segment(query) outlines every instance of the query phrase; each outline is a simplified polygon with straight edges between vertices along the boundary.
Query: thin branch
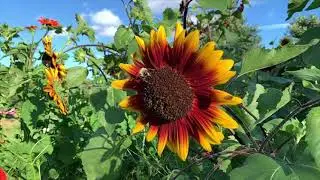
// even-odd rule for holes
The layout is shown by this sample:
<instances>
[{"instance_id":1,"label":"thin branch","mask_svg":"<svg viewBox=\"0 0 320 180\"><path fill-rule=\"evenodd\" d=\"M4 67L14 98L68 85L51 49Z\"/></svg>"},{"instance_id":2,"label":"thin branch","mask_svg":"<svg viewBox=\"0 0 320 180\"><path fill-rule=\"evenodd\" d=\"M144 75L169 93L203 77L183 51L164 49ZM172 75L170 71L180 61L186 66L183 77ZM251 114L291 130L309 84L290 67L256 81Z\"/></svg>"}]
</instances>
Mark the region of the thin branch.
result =
<instances>
[{"instance_id":1,"label":"thin branch","mask_svg":"<svg viewBox=\"0 0 320 180\"><path fill-rule=\"evenodd\" d=\"M131 17L130 16L130 14L128 8L129 4L133 1L129 1L127 5L124 0L121 0L122 3L125 9L127 17L128 17L129 23L132 28L133 24Z\"/></svg>"},{"instance_id":2,"label":"thin branch","mask_svg":"<svg viewBox=\"0 0 320 180\"><path fill-rule=\"evenodd\" d=\"M120 55L120 53L118 51L111 47L105 45L99 44L86 44L82 45L77 45L68 49L62 52L65 53L66 53L73 50L78 48L91 47L101 47L108 50L110 53L114 53Z\"/></svg>"},{"instance_id":3,"label":"thin branch","mask_svg":"<svg viewBox=\"0 0 320 180\"><path fill-rule=\"evenodd\" d=\"M246 112L254 119L256 120L254 121L259 121L259 118L255 116L252 112L243 105L241 104L242 105L238 105ZM267 138L267 134L261 124L259 124L257 125L263 134L265 140ZM271 147L270 140L269 142L268 140L268 144L271 149Z\"/></svg>"},{"instance_id":4,"label":"thin branch","mask_svg":"<svg viewBox=\"0 0 320 180\"><path fill-rule=\"evenodd\" d=\"M274 128L270 134L262 143L260 147L259 152L262 152L267 142L272 139L275 135L282 127L285 123L298 114L303 111L319 104L320 104L320 98L318 98L314 100L311 100L301 106L300 106L296 108L292 111L289 114L279 125Z\"/></svg>"},{"instance_id":5,"label":"thin branch","mask_svg":"<svg viewBox=\"0 0 320 180\"><path fill-rule=\"evenodd\" d=\"M240 124L244 130L246 135L256 148L259 149L259 145L257 143L253 138L251 134L249 129L248 128L245 124L240 117L238 117L234 111L230 108L229 107L225 107L225 108Z\"/></svg>"},{"instance_id":6,"label":"thin branch","mask_svg":"<svg viewBox=\"0 0 320 180\"><path fill-rule=\"evenodd\" d=\"M182 0L182 7L183 5L181 13L183 13L182 19L183 23L183 26L185 30L187 26L187 24L188 8L190 4L192 1L193 0Z\"/></svg>"},{"instance_id":7,"label":"thin branch","mask_svg":"<svg viewBox=\"0 0 320 180\"><path fill-rule=\"evenodd\" d=\"M272 154L276 154L277 153L281 150L284 145L291 141L294 137L293 135L289 137L276 148L272 153Z\"/></svg>"},{"instance_id":8,"label":"thin branch","mask_svg":"<svg viewBox=\"0 0 320 180\"><path fill-rule=\"evenodd\" d=\"M192 166L201 162L204 160L219 157L217 156L231 154L232 158L238 155L250 154L248 153L252 152L252 149L247 148L245 149L238 150L232 151L224 151L211 154L206 155L199 159L194 161L184 168L180 170L178 174L174 177L171 179L173 180L177 179L182 173L183 172L187 170L192 167Z\"/></svg>"}]
</instances>

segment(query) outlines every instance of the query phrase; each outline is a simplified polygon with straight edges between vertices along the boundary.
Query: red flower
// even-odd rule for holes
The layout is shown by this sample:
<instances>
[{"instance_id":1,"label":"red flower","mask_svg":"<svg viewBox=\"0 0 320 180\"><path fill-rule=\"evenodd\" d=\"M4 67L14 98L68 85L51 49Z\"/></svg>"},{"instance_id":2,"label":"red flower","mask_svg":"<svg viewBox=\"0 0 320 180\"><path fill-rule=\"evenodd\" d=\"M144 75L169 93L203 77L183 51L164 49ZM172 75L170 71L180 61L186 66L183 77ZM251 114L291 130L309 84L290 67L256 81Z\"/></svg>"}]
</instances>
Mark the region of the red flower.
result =
<instances>
[{"instance_id":1,"label":"red flower","mask_svg":"<svg viewBox=\"0 0 320 180\"><path fill-rule=\"evenodd\" d=\"M7 174L5 172L1 167L0 169L0 180L8 180Z\"/></svg>"},{"instance_id":2,"label":"red flower","mask_svg":"<svg viewBox=\"0 0 320 180\"><path fill-rule=\"evenodd\" d=\"M35 31L37 28L37 26L33 25L25 27L27 29L31 31Z\"/></svg>"},{"instance_id":3,"label":"red flower","mask_svg":"<svg viewBox=\"0 0 320 180\"><path fill-rule=\"evenodd\" d=\"M60 24L57 20L41 17L40 17L38 21L43 25L45 26L54 27L59 27L60 25Z\"/></svg>"}]
</instances>

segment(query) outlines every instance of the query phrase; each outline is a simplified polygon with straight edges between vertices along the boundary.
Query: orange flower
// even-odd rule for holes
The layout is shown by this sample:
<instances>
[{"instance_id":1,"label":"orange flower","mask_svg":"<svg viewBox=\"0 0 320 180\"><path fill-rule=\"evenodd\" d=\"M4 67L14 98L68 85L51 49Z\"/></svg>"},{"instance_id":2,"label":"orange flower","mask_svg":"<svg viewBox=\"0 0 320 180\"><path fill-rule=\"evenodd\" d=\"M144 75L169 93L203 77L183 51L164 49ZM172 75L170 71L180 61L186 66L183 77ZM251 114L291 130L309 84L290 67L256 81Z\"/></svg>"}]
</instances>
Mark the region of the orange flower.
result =
<instances>
[{"instance_id":1,"label":"orange flower","mask_svg":"<svg viewBox=\"0 0 320 180\"><path fill-rule=\"evenodd\" d=\"M53 68L48 68L44 70L47 78L47 84L44 88L44 92L47 92L50 97L55 101L57 105L60 109L60 110L65 116L67 113L67 109L65 104L59 95L56 90L56 85L59 84L60 84L58 74L58 70Z\"/></svg>"},{"instance_id":2,"label":"orange flower","mask_svg":"<svg viewBox=\"0 0 320 180\"><path fill-rule=\"evenodd\" d=\"M8 178L6 173L1 167L0 169L0 180L8 180Z\"/></svg>"},{"instance_id":3,"label":"orange flower","mask_svg":"<svg viewBox=\"0 0 320 180\"><path fill-rule=\"evenodd\" d=\"M128 97L120 102L119 106L123 108L140 112L133 133L139 132L143 130L146 124L149 124L149 129L145 139L151 142L157 135L158 139L157 151L160 156L166 146L172 151L176 153L182 160L186 160L188 153L190 137L194 138L206 151L212 151L211 145L220 144L224 137L221 131L221 127L232 129L238 128L238 123L222 110L221 105L236 105L242 103L242 99L225 92L211 87L228 82L237 72L229 70L233 67L234 61L229 59L222 60L223 51L219 50L215 50L215 42L208 42L202 49L199 49L199 31L194 31L186 36L186 31L178 22L176 29L173 46L170 46L166 39L165 29L161 25L157 32L153 30L151 31L149 44L146 44L141 38L135 37L140 49L141 60L134 54L134 64L120 64L120 68L125 71L130 75L130 79L118 80L112 82L112 87L125 90L128 89L137 91L136 95Z\"/></svg>"},{"instance_id":4,"label":"orange flower","mask_svg":"<svg viewBox=\"0 0 320 180\"><path fill-rule=\"evenodd\" d=\"M30 31L34 31L38 28L36 27L38 26L32 25L30 26L24 27Z\"/></svg>"},{"instance_id":5,"label":"orange flower","mask_svg":"<svg viewBox=\"0 0 320 180\"><path fill-rule=\"evenodd\" d=\"M57 20L45 18L44 17L40 17L38 20L42 25L55 28L58 27L60 27L61 26L59 22Z\"/></svg>"}]
</instances>

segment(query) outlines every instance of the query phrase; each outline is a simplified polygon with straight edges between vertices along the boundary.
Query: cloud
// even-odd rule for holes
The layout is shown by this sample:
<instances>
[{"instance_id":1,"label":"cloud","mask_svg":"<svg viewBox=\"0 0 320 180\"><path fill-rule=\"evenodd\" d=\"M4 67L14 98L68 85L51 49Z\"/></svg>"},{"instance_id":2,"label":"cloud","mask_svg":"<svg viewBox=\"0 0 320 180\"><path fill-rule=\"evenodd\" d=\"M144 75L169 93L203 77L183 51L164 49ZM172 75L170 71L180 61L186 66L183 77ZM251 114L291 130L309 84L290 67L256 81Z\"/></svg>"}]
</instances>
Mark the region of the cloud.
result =
<instances>
[{"instance_id":1,"label":"cloud","mask_svg":"<svg viewBox=\"0 0 320 180\"><path fill-rule=\"evenodd\" d=\"M96 31L98 35L111 37L112 35L113 37L119 25L123 24L122 23L121 19L115 14L111 11L107 9L103 9L99 11L94 13L90 13L89 15L85 15L83 16L88 16L90 17L90 21L93 23L92 28Z\"/></svg>"},{"instance_id":2,"label":"cloud","mask_svg":"<svg viewBox=\"0 0 320 180\"><path fill-rule=\"evenodd\" d=\"M148 0L148 4L151 9L153 13L157 14L161 14L166 8L179 8L179 3L180 5L181 0Z\"/></svg>"},{"instance_id":3,"label":"cloud","mask_svg":"<svg viewBox=\"0 0 320 180\"><path fill-rule=\"evenodd\" d=\"M58 34L53 31L50 31L48 34L49 36L54 37L63 37L68 36L68 32L65 30L68 28L64 27L62 29L62 33L60 33Z\"/></svg>"},{"instance_id":4,"label":"cloud","mask_svg":"<svg viewBox=\"0 0 320 180\"><path fill-rule=\"evenodd\" d=\"M259 26L258 29L261 30L274 30L281 29L285 29L291 24L287 23L284 23L280 24L274 24Z\"/></svg>"}]
</instances>

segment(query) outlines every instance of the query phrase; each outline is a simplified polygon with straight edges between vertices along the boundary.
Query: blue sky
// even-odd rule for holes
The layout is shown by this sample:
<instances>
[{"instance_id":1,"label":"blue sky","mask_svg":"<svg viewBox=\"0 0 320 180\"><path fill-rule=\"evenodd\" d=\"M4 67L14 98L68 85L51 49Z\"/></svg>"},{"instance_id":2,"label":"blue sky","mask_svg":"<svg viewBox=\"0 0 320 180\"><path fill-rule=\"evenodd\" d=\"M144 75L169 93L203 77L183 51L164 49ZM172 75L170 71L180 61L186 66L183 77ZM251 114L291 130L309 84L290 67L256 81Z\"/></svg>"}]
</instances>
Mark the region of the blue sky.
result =
<instances>
[{"instance_id":1,"label":"blue sky","mask_svg":"<svg viewBox=\"0 0 320 180\"><path fill-rule=\"evenodd\" d=\"M0 19L0 23L7 23L16 26L21 26L38 25L37 19L42 16L57 19L65 26L70 25L75 23L74 17L75 13L83 14L91 26L96 30L99 40L106 42L110 41L117 27L121 24L127 24L127 18L121 2L120 0L36 0L0 0L1 4ZM258 27L260 31L259 33L262 37L262 42L265 46L271 41L278 41L287 31L286 27L290 21L286 22L285 20L287 16L287 8L288 0L251 0L251 7L247 6L244 11L248 24L253 25ZM167 7L177 8L179 4L180 0L148 0L151 8L156 16L160 16L162 11ZM320 16L320 10L314 10L312 11L296 14L291 20L298 15L304 14L302 15L315 14ZM62 39L64 37L57 37Z\"/></svg>"}]
</instances>

